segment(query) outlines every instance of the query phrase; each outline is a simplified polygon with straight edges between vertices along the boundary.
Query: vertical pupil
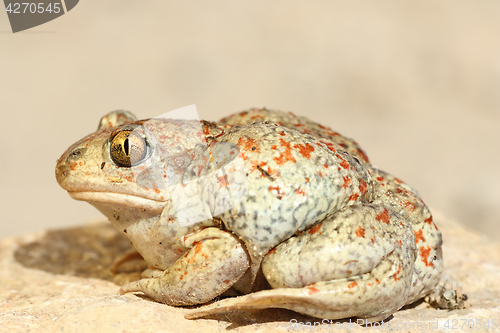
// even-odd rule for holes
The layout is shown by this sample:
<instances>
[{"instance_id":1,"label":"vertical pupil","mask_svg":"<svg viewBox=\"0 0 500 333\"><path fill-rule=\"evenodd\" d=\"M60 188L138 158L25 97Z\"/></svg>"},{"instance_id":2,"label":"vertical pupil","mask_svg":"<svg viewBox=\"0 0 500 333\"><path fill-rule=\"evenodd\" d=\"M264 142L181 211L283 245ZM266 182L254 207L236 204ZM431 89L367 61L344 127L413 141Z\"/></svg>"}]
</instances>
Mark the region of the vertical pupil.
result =
<instances>
[{"instance_id":1,"label":"vertical pupil","mask_svg":"<svg viewBox=\"0 0 500 333\"><path fill-rule=\"evenodd\" d=\"M124 141L124 148L126 156L130 156L129 145L129 140L127 137Z\"/></svg>"}]
</instances>

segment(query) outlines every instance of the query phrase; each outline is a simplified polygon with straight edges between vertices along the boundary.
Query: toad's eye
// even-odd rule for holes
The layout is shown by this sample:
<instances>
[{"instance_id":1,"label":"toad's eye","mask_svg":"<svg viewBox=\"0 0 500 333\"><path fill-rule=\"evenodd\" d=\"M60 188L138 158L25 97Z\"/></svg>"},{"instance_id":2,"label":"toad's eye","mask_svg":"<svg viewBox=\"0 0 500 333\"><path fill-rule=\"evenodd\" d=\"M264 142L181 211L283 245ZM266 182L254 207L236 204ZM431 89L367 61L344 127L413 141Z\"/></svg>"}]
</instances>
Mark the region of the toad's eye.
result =
<instances>
[{"instance_id":1,"label":"toad's eye","mask_svg":"<svg viewBox=\"0 0 500 333\"><path fill-rule=\"evenodd\" d=\"M113 161L120 167L130 167L141 163L147 155L148 147L146 140L138 133L132 130L123 130L114 135L111 141L110 150L110 155Z\"/></svg>"}]
</instances>

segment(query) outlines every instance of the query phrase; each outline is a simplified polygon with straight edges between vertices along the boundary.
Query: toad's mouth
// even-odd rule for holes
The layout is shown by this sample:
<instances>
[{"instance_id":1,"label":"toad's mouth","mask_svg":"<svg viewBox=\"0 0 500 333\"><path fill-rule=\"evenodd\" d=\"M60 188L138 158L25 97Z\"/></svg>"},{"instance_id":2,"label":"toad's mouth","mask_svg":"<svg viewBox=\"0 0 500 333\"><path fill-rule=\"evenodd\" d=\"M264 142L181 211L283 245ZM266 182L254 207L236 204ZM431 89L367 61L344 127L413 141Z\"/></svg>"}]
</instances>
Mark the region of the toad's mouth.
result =
<instances>
[{"instance_id":1,"label":"toad's mouth","mask_svg":"<svg viewBox=\"0 0 500 333\"><path fill-rule=\"evenodd\" d=\"M109 203L109 204L125 206L129 208L134 208L147 210L151 212L160 212L164 209L166 202L154 200L128 194L116 193L108 192L72 191L68 191L69 195L75 200L86 201L90 203L94 202L101 203Z\"/></svg>"}]
</instances>

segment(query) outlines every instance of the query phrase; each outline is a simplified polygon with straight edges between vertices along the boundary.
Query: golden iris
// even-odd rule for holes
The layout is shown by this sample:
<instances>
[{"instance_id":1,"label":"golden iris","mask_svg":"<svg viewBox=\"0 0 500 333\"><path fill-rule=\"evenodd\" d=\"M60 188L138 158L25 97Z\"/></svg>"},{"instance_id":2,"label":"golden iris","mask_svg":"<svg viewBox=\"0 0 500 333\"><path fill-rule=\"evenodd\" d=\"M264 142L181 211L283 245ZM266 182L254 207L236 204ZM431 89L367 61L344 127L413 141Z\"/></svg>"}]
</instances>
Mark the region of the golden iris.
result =
<instances>
[{"instance_id":1,"label":"golden iris","mask_svg":"<svg viewBox=\"0 0 500 333\"><path fill-rule=\"evenodd\" d=\"M147 142L140 134L132 130L123 130L118 133L112 138L110 148L110 154L113 161L120 167L131 167L143 161L147 154Z\"/></svg>"}]
</instances>

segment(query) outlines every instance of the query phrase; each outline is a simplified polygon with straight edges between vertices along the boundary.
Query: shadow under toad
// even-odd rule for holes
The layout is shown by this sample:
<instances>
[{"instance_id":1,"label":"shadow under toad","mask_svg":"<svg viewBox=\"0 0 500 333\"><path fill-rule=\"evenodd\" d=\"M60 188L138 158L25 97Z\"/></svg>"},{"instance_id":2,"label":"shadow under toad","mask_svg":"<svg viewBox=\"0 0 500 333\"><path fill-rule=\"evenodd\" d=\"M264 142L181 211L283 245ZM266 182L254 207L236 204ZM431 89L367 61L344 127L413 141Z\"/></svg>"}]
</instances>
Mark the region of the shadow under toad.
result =
<instances>
[{"instance_id":1,"label":"shadow under toad","mask_svg":"<svg viewBox=\"0 0 500 333\"><path fill-rule=\"evenodd\" d=\"M120 285L140 279L140 274L147 266L144 260L132 260L120 266L118 272L113 273L114 263L119 257L134 250L129 240L110 225L105 223L101 223L80 227L47 231L44 236L32 242L23 244L15 251L14 256L17 261L25 267L38 269L57 274L62 274L88 278L96 278L110 281Z\"/></svg>"},{"instance_id":2,"label":"shadow under toad","mask_svg":"<svg viewBox=\"0 0 500 333\"><path fill-rule=\"evenodd\" d=\"M56 274L70 275L87 278L96 278L110 281L118 285L122 285L140 279L141 272L148 267L143 259L136 259L128 261L120 265L118 272L114 273L113 269L117 259L134 250L128 239L107 223L101 223L80 227L47 231L44 236L32 242L21 245L14 254L15 259L25 267L37 269ZM349 319L326 321L297 313L289 310L270 308L265 310L247 311L237 311L203 317L203 318L229 322L231 324L225 329L230 330L243 326L273 322L282 324L291 329L308 329L316 327L327 328L337 328L356 323L356 318ZM149 302L154 300L142 294L136 294ZM195 308L198 306L189 306L188 308ZM218 297L215 301L225 297Z\"/></svg>"},{"instance_id":3,"label":"shadow under toad","mask_svg":"<svg viewBox=\"0 0 500 333\"><path fill-rule=\"evenodd\" d=\"M203 317L203 319L211 319L231 323L226 328L227 331L235 330L240 327L254 324L275 323L279 323L281 327L293 330L310 330L314 329L327 330L332 330L343 329L351 331L361 328L363 321L356 318L349 318L332 320L316 318L294 312L290 310L275 308L268 308L266 309L251 311L233 311L226 313L216 314ZM391 316L383 321L386 322L394 318Z\"/></svg>"}]
</instances>

